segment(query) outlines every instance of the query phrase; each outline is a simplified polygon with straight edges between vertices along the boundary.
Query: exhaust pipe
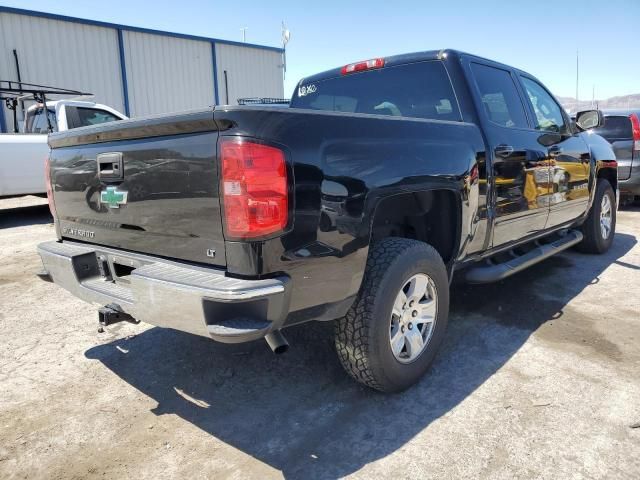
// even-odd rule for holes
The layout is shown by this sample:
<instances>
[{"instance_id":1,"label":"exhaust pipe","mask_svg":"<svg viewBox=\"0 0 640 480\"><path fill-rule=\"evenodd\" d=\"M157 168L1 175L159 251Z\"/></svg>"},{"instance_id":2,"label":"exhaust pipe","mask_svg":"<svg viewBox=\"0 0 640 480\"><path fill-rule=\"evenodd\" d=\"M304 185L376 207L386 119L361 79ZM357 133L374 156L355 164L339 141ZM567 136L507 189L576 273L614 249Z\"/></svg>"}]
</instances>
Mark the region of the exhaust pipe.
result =
<instances>
[{"instance_id":1,"label":"exhaust pipe","mask_svg":"<svg viewBox=\"0 0 640 480\"><path fill-rule=\"evenodd\" d=\"M274 330L266 335L265 338L266 342L275 354L280 354L284 353L288 350L289 346L288 342L282 334L280 330Z\"/></svg>"}]
</instances>

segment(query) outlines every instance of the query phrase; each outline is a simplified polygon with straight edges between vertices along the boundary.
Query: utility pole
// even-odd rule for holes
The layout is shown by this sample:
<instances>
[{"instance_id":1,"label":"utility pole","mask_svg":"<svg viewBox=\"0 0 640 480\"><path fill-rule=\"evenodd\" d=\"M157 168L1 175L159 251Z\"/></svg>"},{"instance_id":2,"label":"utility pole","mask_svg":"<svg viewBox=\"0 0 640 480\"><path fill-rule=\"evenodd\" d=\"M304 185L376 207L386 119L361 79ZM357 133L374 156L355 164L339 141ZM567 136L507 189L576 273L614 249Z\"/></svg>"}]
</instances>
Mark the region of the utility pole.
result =
<instances>
[{"instance_id":1,"label":"utility pole","mask_svg":"<svg viewBox=\"0 0 640 480\"><path fill-rule=\"evenodd\" d=\"M246 32L248 29L248 27L244 27L240 29L242 32L242 39L243 43L246 43Z\"/></svg>"},{"instance_id":2,"label":"utility pole","mask_svg":"<svg viewBox=\"0 0 640 480\"><path fill-rule=\"evenodd\" d=\"M576 50L576 96L575 94L576 102L576 113L579 109L579 52L580 51Z\"/></svg>"}]
</instances>

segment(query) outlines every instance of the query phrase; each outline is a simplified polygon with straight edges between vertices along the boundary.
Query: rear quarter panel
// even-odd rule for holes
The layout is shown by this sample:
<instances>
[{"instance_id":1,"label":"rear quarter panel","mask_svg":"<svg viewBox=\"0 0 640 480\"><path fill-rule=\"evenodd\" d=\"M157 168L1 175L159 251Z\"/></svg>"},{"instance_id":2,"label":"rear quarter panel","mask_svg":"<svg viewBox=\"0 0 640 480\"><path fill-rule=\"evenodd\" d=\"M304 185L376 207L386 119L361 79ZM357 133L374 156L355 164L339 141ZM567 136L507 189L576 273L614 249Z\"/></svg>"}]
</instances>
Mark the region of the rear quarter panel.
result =
<instances>
[{"instance_id":1,"label":"rear quarter panel","mask_svg":"<svg viewBox=\"0 0 640 480\"><path fill-rule=\"evenodd\" d=\"M276 143L284 147L291 162L295 188L292 205L294 216L291 229L283 236L262 242L226 242L227 266L230 272L242 275L267 275L284 271L293 278L292 311L318 310L310 314L317 318L336 318L348 303L339 302L353 297L360 288L368 253L372 221L376 206L382 198L399 193L432 189L447 189L454 192L460 203L460 227L463 243L474 234L478 207L478 179L470 181L470 172L484 161L484 145L478 128L472 124L293 109L272 109L228 108L214 111L214 117L221 130L221 136L239 135Z\"/></svg>"}]
</instances>

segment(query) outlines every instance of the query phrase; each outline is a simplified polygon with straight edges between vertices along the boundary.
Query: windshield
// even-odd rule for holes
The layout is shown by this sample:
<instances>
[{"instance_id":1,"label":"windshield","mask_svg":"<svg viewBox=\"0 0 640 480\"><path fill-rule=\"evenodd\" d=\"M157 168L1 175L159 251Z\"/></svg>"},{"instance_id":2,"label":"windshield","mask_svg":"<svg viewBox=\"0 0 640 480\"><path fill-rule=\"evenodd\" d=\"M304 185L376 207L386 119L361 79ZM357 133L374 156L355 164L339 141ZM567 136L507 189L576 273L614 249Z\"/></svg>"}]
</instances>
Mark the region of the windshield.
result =
<instances>
[{"instance_id":1,"label":"windshield","mask_svg":"<svg viewBox=\"0 0 640 480\"><path fill-rule=\"evenodd\" d=\"M291 107L330 111L397 116L456 121L460 121L461 117L453 89L444 65L439 61L425 61L374 70L307 83L301 83L293 95Z\"/></svg>"}]
</instances>

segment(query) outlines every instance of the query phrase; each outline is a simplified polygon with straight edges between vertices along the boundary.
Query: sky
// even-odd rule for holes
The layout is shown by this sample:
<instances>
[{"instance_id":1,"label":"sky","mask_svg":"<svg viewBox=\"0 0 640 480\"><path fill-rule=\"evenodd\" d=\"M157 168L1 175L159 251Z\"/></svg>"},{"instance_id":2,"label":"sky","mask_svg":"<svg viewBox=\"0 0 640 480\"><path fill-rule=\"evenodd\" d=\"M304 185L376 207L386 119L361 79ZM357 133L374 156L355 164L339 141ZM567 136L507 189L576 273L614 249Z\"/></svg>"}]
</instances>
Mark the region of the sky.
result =
<instances>
[{"instance_id":1,"label":"sky","mask_svg":"<svg viewBox=\"0 0 640 480\"><path fill-rule=\"evenodd\" d=\"M556 0L512 0L382 1L330 0L266 1L246 0L242 1L186 0L177 1L121 0L94 1L64 0L30 0L10 1L0 0L2 5L129 25L238 41L242 40L242 29L246 28L246 42L275 46L281 45L281 21L285 22L292 35L287 50L286 96L290 96L299 78L359 60L404 53L445 48L459 49L518 67L538 77L557 96L576 96L576 51L579 55L580 72L579 99L590 100L594 89L596 100L640 92L640 57L638 53L640 42L640 0Z\"/></svg>"}]
</instances>

